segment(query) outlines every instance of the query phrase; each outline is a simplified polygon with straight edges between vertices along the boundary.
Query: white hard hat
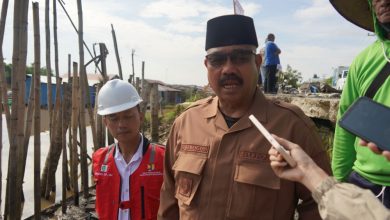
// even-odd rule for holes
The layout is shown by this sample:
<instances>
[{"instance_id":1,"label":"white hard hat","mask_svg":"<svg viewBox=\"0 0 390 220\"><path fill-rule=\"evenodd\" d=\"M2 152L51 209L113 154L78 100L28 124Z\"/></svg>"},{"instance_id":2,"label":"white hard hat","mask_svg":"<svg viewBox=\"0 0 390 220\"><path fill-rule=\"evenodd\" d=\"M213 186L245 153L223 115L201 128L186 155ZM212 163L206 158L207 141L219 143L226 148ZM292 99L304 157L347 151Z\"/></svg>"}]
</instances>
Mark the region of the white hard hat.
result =
<instances>
[{"instance_id":1,"label":"white hard hat","mask_svg":"<svg viewBox=\"0 0 390 220\"><path fill-rule=\"evenodd\" d=\"M100 115L107 115L116 113L132 108L136 106L143 101L134 87L129 83L119 79L114 79L109 81L103 86L99 92L98 97L98 109L97 113Z\"/></svg>"}]
</instances>

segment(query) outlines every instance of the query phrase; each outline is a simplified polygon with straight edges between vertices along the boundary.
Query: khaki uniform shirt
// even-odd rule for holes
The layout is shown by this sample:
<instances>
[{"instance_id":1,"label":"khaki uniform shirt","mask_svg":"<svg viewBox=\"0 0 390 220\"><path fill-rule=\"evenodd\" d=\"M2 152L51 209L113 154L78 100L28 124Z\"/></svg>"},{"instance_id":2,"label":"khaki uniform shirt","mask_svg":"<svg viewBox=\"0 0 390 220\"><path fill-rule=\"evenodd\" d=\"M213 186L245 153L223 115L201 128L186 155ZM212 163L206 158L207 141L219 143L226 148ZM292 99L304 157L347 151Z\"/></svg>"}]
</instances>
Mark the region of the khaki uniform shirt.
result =
<instances>
[{"instance_id":1,"label":"khaki uniform shirt","mask_svg":"<svg viewBox=\"0 0 390 220\"><path fill-rule=\"evenodd\" d=\"M316 202L317 201L321 216L325 220L360 220L358 219L367 220L390 220L390 211L380 203L378 199L373 195L371 191L360 188L352 184L344 183L339 183L331 177L329 177L313 192L313 196Z\"/></svg>"},{"instance_id":2,"label":"khaki uniform shirt","mask_svg":"<svg viewBox=\"0 0 390 220\"><path fill-rule=\"evenodd\" d=\"M268 153L271 145L248 119L249 114L253 114L270 132L299 144L313 159L319 166L329 172L330 168L329 162L326 152L322 149L320 139L316 132L315 125L296 107L289 104L270 101L258 90L254 97L253 103L248 112L229 129L222 114L218 109L218 97L204 99L196 103L177 118L172 127L167 143L164 166L164 182L161 190L158 220L207 220L240 219L284 220L293 219L294 212L297 207L301 219L314 220L320 218L316 204L312 198L310 192L302 185L293 182L282 180L276 176L271 168ZM298 205L298 199L304 200Z\"/></svg>"}]
</instances>

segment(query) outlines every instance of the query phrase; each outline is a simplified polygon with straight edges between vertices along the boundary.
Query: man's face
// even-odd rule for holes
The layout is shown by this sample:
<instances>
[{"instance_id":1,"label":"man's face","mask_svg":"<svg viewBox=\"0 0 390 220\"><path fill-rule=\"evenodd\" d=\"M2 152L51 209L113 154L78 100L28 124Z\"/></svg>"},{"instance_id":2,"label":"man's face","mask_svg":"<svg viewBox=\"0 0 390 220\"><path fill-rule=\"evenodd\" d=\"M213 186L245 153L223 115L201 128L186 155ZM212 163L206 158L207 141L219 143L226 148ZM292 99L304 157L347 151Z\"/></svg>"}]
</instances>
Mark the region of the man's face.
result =
<instances>
[{"instance_id":1,"label":"man's face","mask_svg":"<svg viewBox=\"0 0 390 220\"><path fill-rule=\"evenodd\" d=\"M390 0L372 0L372 4L378 20L382 23L389 23L390 21Z\"/></svg>"},{"instance_id":2,"label":"man's face","mask_svg":"<svg viewBox=\"0 0 390 220\"><path fill-rule=\"evenodd\" d=\"M261 63L261 55L255 55L255 47L248 45L234 45L232 46L228 46L208 49L206 58L205 58L204 63L208 71L208 80L211 87L217 95L221 102L228 102L232 104L241 102L252 98L257 84L258 74L258 70Z\"/></svg>"},{"instance_id":3,"label":"man's face","mask_svg":"<svg viewBox=\"0 0 390 220\"><path fill-rule=\"evenodd\" d=\"M143 114L141 114L137 106L130 109L117 113L108 115L103 118L104 122L112 136L120 142L127 142L135 139L133 138L138 138L140 127L143 120Z\"/></svg>"}]
</instances>

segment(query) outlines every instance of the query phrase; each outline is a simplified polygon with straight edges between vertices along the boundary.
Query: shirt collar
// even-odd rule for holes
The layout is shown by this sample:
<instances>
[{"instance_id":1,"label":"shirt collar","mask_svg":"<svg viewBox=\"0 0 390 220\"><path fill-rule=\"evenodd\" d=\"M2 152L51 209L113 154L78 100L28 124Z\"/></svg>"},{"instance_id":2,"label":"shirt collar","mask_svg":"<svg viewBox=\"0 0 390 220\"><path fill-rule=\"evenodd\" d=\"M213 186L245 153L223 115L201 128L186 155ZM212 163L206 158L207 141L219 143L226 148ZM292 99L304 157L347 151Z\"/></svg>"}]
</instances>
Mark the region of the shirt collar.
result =
<instances>
[{"instance_id":1,"label":"shirt collar","mask_svg":"<svg viewBox=\"0 0 390 220\"><path fill-rule=\"evenodd\" d=\"M247 115L248 117L250 114L254 114L254 115L258 120L262 122L266 122L267 121L267 117L268 101L266 97L264 95L260 90L261 89L257 88L255 94L254 101L253 101L251 106L249 109L248 114L245 114L244 117ZM209 103L208 105L204 105L203 109L204 115L205 118L209 118L216 117L218 110L218 97L216 96L208 101Z\"/></svg>"},{"instance_id":2,"label":"shirt collar","mask_svg":"<svg viewBox=\"0 0 390 220\"><path fill-rule=\"evenodd\" d=\"M137 150L134 154L129 163L127 164L130 164L134 162L142 159L143 140L143 136L140 132L140 141ZM114 155L115 160L118 160L125 161L122 154L121 153L117 141L115 144L115 157Z\"/></svg>"}]
</instances>

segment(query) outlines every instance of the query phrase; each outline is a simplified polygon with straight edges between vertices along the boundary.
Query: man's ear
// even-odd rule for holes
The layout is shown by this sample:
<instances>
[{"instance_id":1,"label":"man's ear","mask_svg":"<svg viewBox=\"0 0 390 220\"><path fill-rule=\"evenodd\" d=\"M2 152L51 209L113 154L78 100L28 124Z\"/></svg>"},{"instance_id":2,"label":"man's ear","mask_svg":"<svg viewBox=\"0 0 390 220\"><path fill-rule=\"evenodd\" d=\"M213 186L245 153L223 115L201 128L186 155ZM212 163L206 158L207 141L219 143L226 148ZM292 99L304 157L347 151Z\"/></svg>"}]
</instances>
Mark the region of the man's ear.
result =
<instances>
[{"instance_id":1,"label":"man's ear","mask_svg":"<svg viewBox=\"0 0 390 220\"><path fill-rule=\"evenodd\" d=\"M204 64L207 69L207 59L205 57L204 62Z\"/></svg>"},{"instance_id":2,"label":"man's ear","mask_svg":"<svg viewBox=\"0 0 390 220\"><path fill-rule=\"evenodd\" d=\"M140 117L141 124L142 124L145 117L145 113L140 111L139 113Z\"/></svg>"},{"instance_id":3,"label":"man's ear","mask_svg":"<svg viewBox=\"0 0 390 220\"><path fill-rule=\"evenodd\" d=\"M256 54L255 57L256 66L259 71L260 69L260 67L262 63L262 58L261 54Z\"/></svg>"}]
</instances>

